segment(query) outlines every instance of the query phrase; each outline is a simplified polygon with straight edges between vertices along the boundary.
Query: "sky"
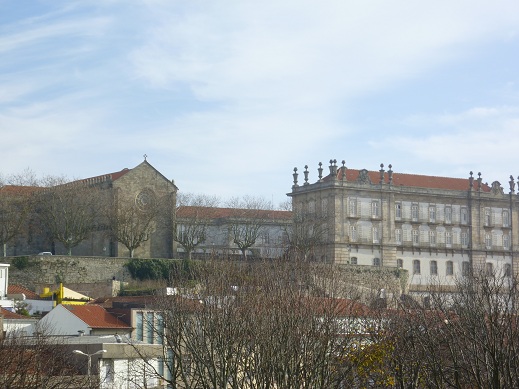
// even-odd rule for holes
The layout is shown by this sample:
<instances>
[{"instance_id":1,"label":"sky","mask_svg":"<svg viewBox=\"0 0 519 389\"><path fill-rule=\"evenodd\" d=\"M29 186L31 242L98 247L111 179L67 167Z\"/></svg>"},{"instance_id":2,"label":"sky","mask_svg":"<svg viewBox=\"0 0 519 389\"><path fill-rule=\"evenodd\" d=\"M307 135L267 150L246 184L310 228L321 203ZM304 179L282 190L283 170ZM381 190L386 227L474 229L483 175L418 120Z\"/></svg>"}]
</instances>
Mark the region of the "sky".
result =
<instances>
[{"instance_id":1,"label":"sky","mask_svg":"<svg viewBox=\"0 0 519 389\"><path fill-rule=\"evenodd\" d=\"M28 169L36 174L85 178L134 167L146 159L184 192L222 197L260 196L278 205L291 190L293 169L309 166L311 183L316 180L319 161L327 167L329 159L344 160L347 168L377 170L382 162L396 172L466 178L470 171L481 172L484 182L500 181L507 193L509 175L519 176L519 4L517 0L426 1L304 0L221 1L132 0L0 0L0 112L1 176L17 174Z\"/></svg>"}]
</instances>

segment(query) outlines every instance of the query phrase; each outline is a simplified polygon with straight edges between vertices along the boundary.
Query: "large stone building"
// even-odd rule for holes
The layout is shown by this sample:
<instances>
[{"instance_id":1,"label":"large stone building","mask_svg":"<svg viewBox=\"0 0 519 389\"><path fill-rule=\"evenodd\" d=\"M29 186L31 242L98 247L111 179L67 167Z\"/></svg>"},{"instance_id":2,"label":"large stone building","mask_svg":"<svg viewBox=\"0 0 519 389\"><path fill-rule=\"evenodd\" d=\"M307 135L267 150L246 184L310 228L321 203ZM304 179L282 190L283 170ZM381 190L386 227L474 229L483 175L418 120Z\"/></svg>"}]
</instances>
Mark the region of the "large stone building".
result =
<instances>
[{"instance_id":1,"label":"large stone building","mask_svg":"<svg viewBox=\"0 0 519 389\"><path fill-rule=\"evenodd\" d=\"M52 252L52 254L67 254L67 250L63 243L50 231L54 226L56 230L75 230L73 224L81 222L83 215L68 219L66 213L71 210L68 214L95 211L97 219L91 223L93 228L86 226L88 231L83 239L71 249L72 255L87 256L129 257L129 250L124 244L110 233L109 225L115 220L128 230L128 234L137 234L142 228L142 218L135 217L139 212L144 215L153 207L157 206L158 217L154 217L150 225L146 230L146 236L134 251L134 256L147 257L173 258L175 251L173 238L174 218L177 188L172 180L168 179L145 160L137 166L131 169L126 168L120 171L45 188L35 187L31 193L32 197L40 196L38 205L32 210L33 214L29 218L28 225L16 239L6 245L5 252L6 256L33 254L40 252ZM83 198L81 194L92 190L94 198L84 203L90 209L73 208L74 202L81 202ZM59 196L60 203L68 203L61 209L53 209L49 210L46 203ZM49 219L54 219L51 227L42 222L44 213L50 214ZM68 190L69 199L61 193L52 197L55 188ZM9 192L18 191L27 187L11 187ZM117 208L119 213L114 213Z\"/></svg>"},{"instance_id":2,"label":"large stone building","mask_svg":"<svg viewBox=\"0 0 519 389\"><path fill-rule=\"evenodd\" d=\"M33 209L28 224L17 237L5 244L5 256L15 256L47 252L57 255L91 256L108 257L130 257L129 240L138 239L144 229L145 236L133 251L133 257L150 258L180 258L188 256L185 243L191 239L192 249L190 255L197 258L246 256L252 258L274 258L283 255L288 244L285 239L287 228L291 222L291 212L259 209L260 205L249 209L188 206L181 206L176 203L178 187L145 160L136 167L98 176L46 187L3 187L0 193L0 200L6 195L27 193L27 198L32 196L38 205ZM80 232L75 225L90 210L95 210L95 219L85 226L87 233L77 238L78 242L67 249L67 237L75 238ZM156 210L150 228L145 228L146 215L150 208ZM87 192L92 192L92 198L88 200ZM74 219L74 213L81 215ZM0 224L8 223L0 219Z\"/></svg>"},{"instance_id":3,"label":"large stone building","mask_svg":"<svg viewBox=\"0 0 519 389\"><path fill-rule=\"evenodd\" d=\"M250 258L277 258L284 255L288 244L286 239L287 231L292 223L292 213L288 211L274 210L227 208L191 206L180 206L176 212L177 232L177 252L179 258L190 255L186 252L190 245L192 249L191 256L200 258L215 257L237 257L245 255ZM199 236L202 240L198 241Z\"/></svg>"},{"instance_id":4,"label":"large stone building","mask_svg":"<svg viewBox=\"0 0 519 389\"><path fill-rule=\"evenodd\" d=\"M519 236L515 229L519 222L519 198L514 194L515 184L512 177L510 183L510 194L505 194L499 182L495 181L490 185L483 182L480 173L476 179L471 172L469 177L464 179L395 173L390 164L387 172L382 165L379 171L357 170L346 168L344 160L339 167L336 160L331 160L327 174L323 177L323 166L319 163L317 180L311 181L308 166L304 169L302 183L295 167L292 191L287 195L292 198L295 215L317 215L319 220L324 220L328 228L326 236L314 253L318 258L341 264L398 267L409 271L409 291L423 291L432 283L454 285L457 276L463 276L472 271L481 270L507 276L517 271L515 247L519 244Z\"/></svg>"}]
</instances>

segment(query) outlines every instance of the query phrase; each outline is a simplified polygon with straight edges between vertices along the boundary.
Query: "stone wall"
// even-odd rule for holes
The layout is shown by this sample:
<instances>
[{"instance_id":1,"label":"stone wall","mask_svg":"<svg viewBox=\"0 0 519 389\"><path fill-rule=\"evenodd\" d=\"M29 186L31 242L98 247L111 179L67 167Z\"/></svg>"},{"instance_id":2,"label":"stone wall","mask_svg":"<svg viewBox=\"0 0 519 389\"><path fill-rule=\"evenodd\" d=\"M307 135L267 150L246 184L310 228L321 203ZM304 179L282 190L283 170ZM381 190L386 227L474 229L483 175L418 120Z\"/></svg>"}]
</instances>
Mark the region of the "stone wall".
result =
<instances>
[{"instance_id":1,"label":"stone wall","mask_svg":"<svg viewBox=\"0 0 519 389\"><path fill-rule=\"evenodd\" d=\"M101 285L106 285L106 293L112 294L114 276L116 281L131 281L131 275L124 266L129 258L95 257L45 256L35 256L13 257L0 258L0 262L10 264L9 273L9 284L19 284L38 292L43 285L54 285L62 281L66 286L79 292L87 288L93 290L92 284Z\"/></svg>"}]
</instances>

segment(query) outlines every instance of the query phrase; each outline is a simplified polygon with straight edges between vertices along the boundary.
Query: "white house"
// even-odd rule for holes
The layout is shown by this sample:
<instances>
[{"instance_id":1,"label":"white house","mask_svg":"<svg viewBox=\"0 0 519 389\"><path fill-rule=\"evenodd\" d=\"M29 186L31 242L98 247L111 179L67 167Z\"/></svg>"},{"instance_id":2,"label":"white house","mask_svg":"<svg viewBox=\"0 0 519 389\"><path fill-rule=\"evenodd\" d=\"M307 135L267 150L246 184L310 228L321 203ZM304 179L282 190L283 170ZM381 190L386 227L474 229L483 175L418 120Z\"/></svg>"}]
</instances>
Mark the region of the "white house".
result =
<instances>
[{"instance_id":1,"label":"white house","mask_svg":"<svg viewBox=\"0 0 519 389\"><path fill-rule=\"evenodd\" d=\"M0 306L9 310L14 311L14 300L7 298L8 288L8 276L9 264L4 264L0 263Z\"/></svg>"},{"instance_id":2,"label":"white house","mask_svg":"<svg viewBox=\"0 0 519 389\"><path fill-rule=\"evenodd\" d=\"M80 305L66 305L60 304L40 320L39 327L46 333L50 335L75 335L79 334L92 335L112 335L117 333L122 336L130 336L132 328L115 316L106 311L103 307L94 304Z\"/></svg>"}]
</instances>

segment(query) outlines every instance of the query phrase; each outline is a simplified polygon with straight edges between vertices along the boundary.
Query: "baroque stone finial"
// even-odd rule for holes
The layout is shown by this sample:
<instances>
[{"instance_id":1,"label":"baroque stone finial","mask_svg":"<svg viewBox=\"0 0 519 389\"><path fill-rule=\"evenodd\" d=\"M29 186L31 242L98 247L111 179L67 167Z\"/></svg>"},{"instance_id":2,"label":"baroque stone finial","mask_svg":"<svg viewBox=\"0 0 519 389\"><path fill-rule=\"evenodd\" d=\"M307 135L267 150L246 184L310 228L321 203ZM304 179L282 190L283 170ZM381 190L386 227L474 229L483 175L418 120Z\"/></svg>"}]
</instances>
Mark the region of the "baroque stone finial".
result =
<instances>
[{"instance_id":1,"label":"baroque stone finial","mask_svg":"<svg viewBox=\"0 0 519 389\"><path fill-rule=\"evenodd\" d=\"M380 167L381 169L379 170L380 174L380 177L379 184L383 184L384 182L384 172L385 172L384 168L384 164L382 163L381 162Z\"/></svg>"},{"instance_id":2,"label":"baroque stone finial","mask_svg":"<svg viewBox=\"0 0 519 389\"><path fill-rule=\"evenodd\" d=\"M474 172L470 171L469 184L469 189L470 191L473 187L473 183L474 179L473 177L473 173Z\"/></svg>"},{"instance_id":3,"label":"baroque stone finial","mask_svg":"<svg viewBox=\"0 0 519 389\"><path fill-rule=\"evenodd\" d=\"M509 185L510 189L510 194L513 194L515 191L515 183L514 178L511 174L510 177Z\"/></svg>"},{"instance_id":4,"label":"baroque stone finial","mask_svg":"<svg viewBox=\"0 0 519 389\"><path fill-rule=\"evenodd\" d=\"M389 164L388 167L389 167L388 174L388 180L389 178L388 182L390 186L392 183L392 177L393 173L392 168L392 164Z\"/></svg>"},{"instance_id":5,"label":"baroque stone finial","mask_svg":"<svg viewBox=\"0 0 519 389\"><path fill-rule=\"evenodd\" d=\"M293 177L293 187L298 187L298 176L297 169L298 171L297 167L294 167L293 172L294 170Z\"/></svg>"},{"instance_id":6,"label":"baroque stone finial","mask_svg":"<svg viewBox=\"0 0 519 389\"><path fill-rule=\"evenodd\" d=\"M336 159L334 160L330 159L330 164L329 168L330 172L330 176L333 178L336 178L337 174L337 170Z\"/></svg>"},{"instance_id":7,"label":"baroque stone finial","mask_svg":"<svg viewBox=\"0 0 519 389\"><path fill-rule=\"evenodd\" d=\"M347 169L345 165L345 160L342 160L341 175L341 180L344 181L346 180L346 171Z\"/></svg>"},{"instance_id":8,"label":"baroque stone finial","mask_svg":"<svg viewBox=\"0 0 519 389\"><path fill-rule=\"evenodd\" d=\"M482 186L482 183L481 172L478 172L478 180L477 178L478 184L478 191L480 191Z\"/></svg>"},{"instance_id":9,"label":"baroque stone finial","mask_svg":"<svg viewBox=\"0 0 519 389\"><path fill-rule=\"evenodd\" d=\"M322 181L322 174L323 170L322 166L322 162L319 162L318 175L319 181Z\"/></svg>"},{"instance_id":10,"label":"baroque stone finial","mask_svg":"<svg viewBox=\"0 0 519 389\"><path fill-rule=\"evenodd\" d=\"M304 185L309 185L308 180L309 173L308 169L308 165L305 165L304 177L305 177L304 179L305 181Z\"/></svg>"}]
</instances>

